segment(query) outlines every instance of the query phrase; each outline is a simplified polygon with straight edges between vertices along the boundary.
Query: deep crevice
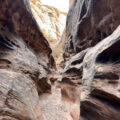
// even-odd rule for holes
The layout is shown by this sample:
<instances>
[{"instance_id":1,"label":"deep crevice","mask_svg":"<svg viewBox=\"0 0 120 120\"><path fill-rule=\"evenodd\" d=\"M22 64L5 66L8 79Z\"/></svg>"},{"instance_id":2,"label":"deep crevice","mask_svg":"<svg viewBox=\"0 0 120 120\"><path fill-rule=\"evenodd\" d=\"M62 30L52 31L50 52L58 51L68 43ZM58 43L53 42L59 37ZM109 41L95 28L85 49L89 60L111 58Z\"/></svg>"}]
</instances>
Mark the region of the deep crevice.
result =
<instances>
[{"instance_id":1,"label":"deep crevice","mask_svg":"<svg viewBox=\"0 0 120 120\"><path fill-rule=\"evenodd\" d=\"M13 48L11 44L0 35L0 46L5 49L13 50Z\"/></svg>"},{"instance_id":2,"label":"deep crevice","mask_svg":"<svg viewBox=\"0 0 120 120\"><path fill-rule=\"evenodd\" d=\"M106 50L101 53L97 58L96 62L101 63L111 63L115 64L120 62L120 53L119 55L120 51L120 41L119 41L112 46Z\"/></svg>"},{"instance_id":3,"label":"deep crevice","mask_svg":"<svg viewBox=\"0 0 120 120\"><path fill-rule=\"evenodd\" d=\"M111 94L104 91L98 89L94 89L91 93L91 97L95 98L102 102L102 103L106 104L111 107L119 111L120 111L120 99L117 97Z\"/></svg>"}]
</instances>

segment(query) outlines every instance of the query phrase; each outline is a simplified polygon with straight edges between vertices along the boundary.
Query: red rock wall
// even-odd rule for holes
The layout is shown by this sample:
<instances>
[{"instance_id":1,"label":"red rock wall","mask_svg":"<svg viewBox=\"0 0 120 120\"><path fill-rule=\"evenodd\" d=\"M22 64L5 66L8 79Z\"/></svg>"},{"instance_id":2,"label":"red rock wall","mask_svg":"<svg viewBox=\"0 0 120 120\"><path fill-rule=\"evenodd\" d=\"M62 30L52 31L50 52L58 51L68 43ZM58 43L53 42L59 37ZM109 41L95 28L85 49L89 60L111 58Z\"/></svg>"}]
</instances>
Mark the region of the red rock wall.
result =
<instances>
[{"instance_id":1,"label":"red rock wall","mask_svg":"<svg viewBox=\"0 0 120 120\"><path fill-rule=\"evenodd\" d=\"M10 120L44 120L44 118L41 111L38 94L50 91L51 87L47 82L48 80L48 74L50 73L51 69L55 68L55 63L53 58L51 54L52 51L47 41L41 32L40 29L37 24L31 13L31 11L28 0L3 0L5 1L0 0L0 119L3 120L3 119Z\"/></svg>"}]
</instances>

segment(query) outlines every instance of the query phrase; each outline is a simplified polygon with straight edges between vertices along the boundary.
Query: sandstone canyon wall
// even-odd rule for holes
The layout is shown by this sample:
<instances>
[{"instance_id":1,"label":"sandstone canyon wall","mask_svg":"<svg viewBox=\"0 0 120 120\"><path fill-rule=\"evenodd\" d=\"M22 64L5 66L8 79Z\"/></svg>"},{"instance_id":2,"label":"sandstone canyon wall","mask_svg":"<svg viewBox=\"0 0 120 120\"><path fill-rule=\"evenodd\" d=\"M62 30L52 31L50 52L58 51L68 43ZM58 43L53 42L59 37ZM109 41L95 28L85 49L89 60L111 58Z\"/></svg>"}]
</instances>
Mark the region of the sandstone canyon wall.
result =
<instances>
[{"instance_id":1,"label":"sandstone canyon wall","mask_svg":"<svg viewBox=\"0 0 120 120\"><path fill-rule=\"evenodd\" d=\"M64 60L67 61L63 72L63 76L61 84L63 99L68 102L72 102L74 103L69 105L73 106L77 102L80 107L80 118L76 117L77 113L75 112L78 108L76 106L75 111L71 110L71 114L74 120L119 120L120 118L120 73L119 69L120 63L120 26L119 28L120 20L120 13L118 12L120 9L120 1L118 0L74 0L73 4L69 12L67 17L66 30L66 35L64 49Z\"/></svg>"},{"instance_id":2,"label":"sandstone canyon wall","mask_svg":"<svg viewBox=\"0 0 120 120\"><path fill-rule=\"evenodd\" d=\"M40 27L43 34L46 38L50 44L50 45L53 50L56 46L57 45L60 43L61 39L61 37L63 33L65 26L67 13L62 12L56 8L53 7L48 5L44 5L41 1L40 3L40 0L30 0L32 11L35 18L37 22Z\"/></svg>"},{"instance_id":3,"label":"sandstone canyon wall","mask_svg":"<svg viewBox=\"0 0 120 120\"><path fill-rule=\"evenodd\" d=\"M53 68L55 67L55 63L53 58L51 54L53 52L52 51L46 39L43 35L35 20L32 15L32 14L28 0L15 0L13 3L13 0L0 0L0 120L44 120L44 119L41 112L38 93L39 94L45 92L50 91L50 86L47 82L48 78L48 75Z\"/></svg>"},{"instance_id":4,"label":"sandstone canyon wall","mask_svg":"<svg viewBox=\"0 0 120 120\"><path fill-rule=\"evenodd\" d=\"M70 9L67 16L66 27L62 36L62 32L64 24L60 20L66 16L55 8L41 4L40 1L32 0L9 0L0 0L0 120L120 120L120 78L120 29L120 0L70 0ZM60 62L61 61L55 61L52 55L52 51L58 53L62 47L64 43L63 56L64 61ZM57 43L52 41L59 41L55 48L53 46ZM59 66L56 67L56 62ZM49 45L50 42L53 45Z\"/></svg>"}]
</instances>

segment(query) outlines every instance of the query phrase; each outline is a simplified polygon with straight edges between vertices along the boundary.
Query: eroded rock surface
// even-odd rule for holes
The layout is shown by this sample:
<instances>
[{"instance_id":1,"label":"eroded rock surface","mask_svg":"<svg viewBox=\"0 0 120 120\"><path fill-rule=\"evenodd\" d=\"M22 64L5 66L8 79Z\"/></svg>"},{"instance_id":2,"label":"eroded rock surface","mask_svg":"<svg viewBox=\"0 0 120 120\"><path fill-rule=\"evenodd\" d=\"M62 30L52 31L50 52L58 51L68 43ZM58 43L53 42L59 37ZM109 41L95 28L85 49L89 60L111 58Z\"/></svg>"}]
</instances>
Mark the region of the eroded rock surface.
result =
<instances>
[{"instance_id":1,"label":"eroded rock surface","mask_svg":"<svg viewBox=\"0 0 120 120\"><path fill-rule=\"evenodd\" d=\"M69 103L71 107L75 105L75 101L79 101L76 107L75 110L77 110L80 103L80 113L79 118L76 117L77 112L73 112L72 108L71 111L74 120L108 120L110 119L115 120L119 120L120 116L120 89L119 91L120 83L119 79L120 75L119 67L120 57L120 41L119 34L120 14L118 11L120 10L120 0L106 0L108 1L100 0L75 0L69 12L67 17L66 34L66 43L64 49L64 60L67 61L65 67L63 71L63 77L61 83L62 92L63 100ZM105 40L112 40L108 43L112 45L109 46ZM112 44L112 41L114 41L114 37L118 40ZM97 55L94 62L93 58L94 58L93 54ZM101 43L101 48L99 48L98 53L96 52ZM92 72L93 68L95 71ZM106 43L108 46L106 48ZM100 50L105 49L102 51ZM72 100L72 105L71 103Z\"/></svg>"},{"instance_id":2,"label":"eroded rock surface","mask_svg":"<svg viewBox=\"0 0 120 120\"><path fill-rule=\"evenodd\" d=\"M57 45L60 43L62 34L63 34L64 28L65 28L66 20L67 13L63 12L62 12L56 8L53 7L48 5L44 5L40 0L30 0L32 10L34 17L35 15L36 21L37 21L39 26L40 26L42 32L50 44L50 45L52 49L56 48L56 44ZM52 0L51 2L53 2Z\"/></svg>"},{"instance_id":3,"label":"eroded rock surface","mask_svg":"<svg viewBox=\"0 0 120 120\"><path fill-rule=\"evenodd\" d=\"M53 58L51 54L52 50L51 50L47 41L41 32L35 20L32 15L32 14L28 0L15 0L13 3L13 0L0 0L0 119L3 120L3 119L10 120L44 120L44 118L41 111L39 98L38 94L50 91L51 87L48 83L48 76L47 76L55 66L55 63Z\"/></svg>"},{"instance_id":4,"label":"eroded rock surface","mask_svg":"<svg viewBox=\"0 0 120 120\"><path fill-rule=\"evenodd\" d=\"M116 1L110 0L106 1L102 0L99 1L95 0L75 0L72 7L69 11L69 13L67 19L67 24L66 26L68 30L66 32L66 44L67 44L65 48L67 55L67 51L70 52L74 49L77 53L78 52L88 47L93 46L101 40L103 39L112 33L116 28L119 24L119 18L120 20L119 13L119 1L115 0Z\"/></svg>"},{"instance_id":5,"label":"eroded rock surface","mask_svg":"<svg viewBox=\"0 0 120 120\"><path fill-rule=\"evenodd\" d=\"M32 14L28 0L7 0L0 0L0 119L3 120L70 120L119 120L120 116L120 68L120 37L119 33L120 29L119 23L120 17L120 0L74 0L74 1L68 14L66 27L61 40L60 47L64 42L64 38L66 43L64 47L64 62L60 63L59 64L58 70L56 70L55 60L52 56L52 51L46 39L42 33L40 28L34 18ZM61 67L64 67L63 71L61 73Z\"/></svg>"}]
</instances>

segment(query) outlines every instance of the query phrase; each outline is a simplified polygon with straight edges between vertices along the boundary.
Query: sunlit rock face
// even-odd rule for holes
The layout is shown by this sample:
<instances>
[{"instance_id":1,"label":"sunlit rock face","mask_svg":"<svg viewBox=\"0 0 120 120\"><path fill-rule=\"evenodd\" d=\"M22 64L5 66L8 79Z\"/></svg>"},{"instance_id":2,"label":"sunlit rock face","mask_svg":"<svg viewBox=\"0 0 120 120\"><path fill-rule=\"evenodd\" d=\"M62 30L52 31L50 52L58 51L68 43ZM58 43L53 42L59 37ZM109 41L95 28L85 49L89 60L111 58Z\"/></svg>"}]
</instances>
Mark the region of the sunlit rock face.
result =
<instances>
[{"instance_id":1,"label":"sunlit rock face","mask_svg":"<svg viewBox=\"0 0 120 120\"><path fill-rule=\"evenodd\" d=\"M69 9L69 0L40 0L42 3L43 4L47 5L52 6L63 12L66 12L67 13Z\"/></svg>"},{"instance_id":2,"label":"sunlit rock face","mask_svg":"<svg viewBox=\"0 0 120 120\"><path fill-rule=\"evenodd\" d=\"M59 42L63 32L65 26L66 20L66 15L68 14L59 11L58 9L51 6L41 4L43 3L39 1L41 0L30 0L31 2L31 6L33 14L40 27L42 31L42 32L50 44L50 45L53 49L58 42Z\"/></svg>"}]
</instances>

